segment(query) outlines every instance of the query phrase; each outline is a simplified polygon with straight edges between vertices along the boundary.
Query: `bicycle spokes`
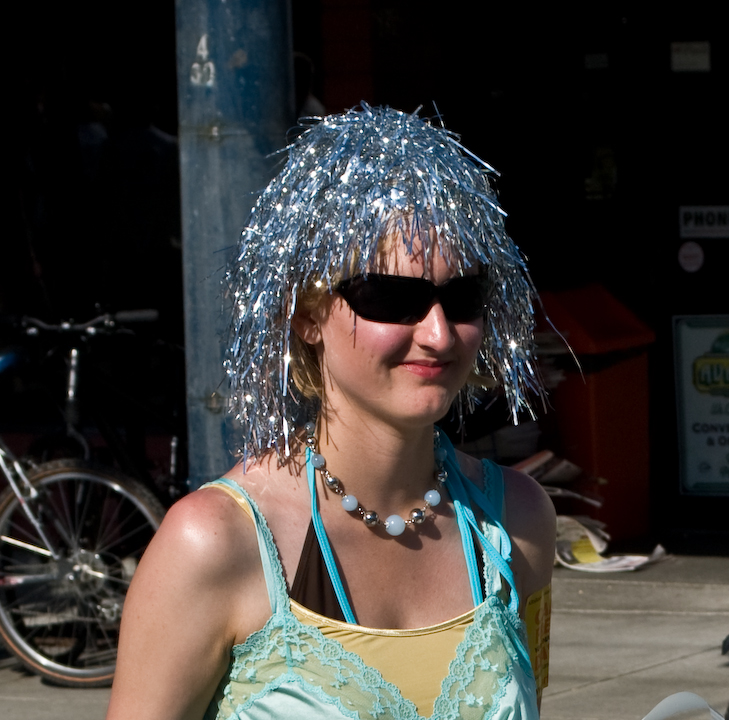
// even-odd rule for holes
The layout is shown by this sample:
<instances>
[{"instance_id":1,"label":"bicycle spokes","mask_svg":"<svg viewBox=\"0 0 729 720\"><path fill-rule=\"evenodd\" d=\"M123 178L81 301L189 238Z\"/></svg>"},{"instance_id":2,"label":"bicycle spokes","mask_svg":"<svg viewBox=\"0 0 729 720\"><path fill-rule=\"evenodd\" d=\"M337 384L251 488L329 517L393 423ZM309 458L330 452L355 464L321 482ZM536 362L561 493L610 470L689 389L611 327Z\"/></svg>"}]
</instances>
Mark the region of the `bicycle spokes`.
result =
<instances>
[{"instance_id":1,"label":"bicycle spokes","mask_svg":"<svg viewBox=\"0 0 729 720\"><path fill-rule=\"evenodd\" d=\"M126 592L142 553L160 522L156 504L137 494L145 491L127 479L123 481L89 470L76 468L51 472L35 481L37 496L29 503L34 514L57 549L56 558L50 554L16 497L10 495L0 506L0 632L16 653L45 673L81 682L113 673L120 621Z\"/></svg>"}]
</instances>

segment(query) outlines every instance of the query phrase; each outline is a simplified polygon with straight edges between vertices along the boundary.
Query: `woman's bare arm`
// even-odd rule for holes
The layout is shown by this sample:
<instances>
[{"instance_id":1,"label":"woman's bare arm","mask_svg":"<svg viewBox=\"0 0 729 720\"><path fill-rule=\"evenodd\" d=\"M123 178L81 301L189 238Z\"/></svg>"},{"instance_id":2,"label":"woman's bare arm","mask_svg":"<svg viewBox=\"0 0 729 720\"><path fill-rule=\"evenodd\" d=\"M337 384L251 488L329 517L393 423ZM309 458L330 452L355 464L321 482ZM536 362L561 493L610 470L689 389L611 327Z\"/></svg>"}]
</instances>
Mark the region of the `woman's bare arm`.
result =
<instances>
[{"instance_id":1,"label":"woman's bare arm","mask_svg":"<svg viewBox=\"0 0 729 720\"><path fill-rule=\"evenodd\" d=\"M233 500L220 490L206 489L188 495L171 508L140 563L126 599L123 616L118 660L107 720L157 720L162 717L171 720L200 720L229 664L231 647L264 624L270 612L258 551L255 530L250 520Z\"/></svg>"}]
</instances>

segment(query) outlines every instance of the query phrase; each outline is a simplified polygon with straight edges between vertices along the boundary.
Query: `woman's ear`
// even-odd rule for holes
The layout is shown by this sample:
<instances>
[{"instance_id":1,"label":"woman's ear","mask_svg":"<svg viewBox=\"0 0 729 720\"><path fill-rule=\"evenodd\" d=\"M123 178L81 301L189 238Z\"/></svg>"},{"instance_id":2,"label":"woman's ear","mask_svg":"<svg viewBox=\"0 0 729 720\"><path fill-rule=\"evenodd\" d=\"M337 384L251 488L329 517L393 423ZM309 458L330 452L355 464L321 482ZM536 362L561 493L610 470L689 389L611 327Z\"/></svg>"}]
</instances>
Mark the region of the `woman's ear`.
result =
<instances>
[{"instance_id":1,"label":"woman's ear","mask_svg":"<svg viewBox=\"0 0 729 720\"><path fill-rule=\"evenodd\" d=\"M300 308L296 310L292 319L292 327L295 333L306 343L310 345L317 345L321 340L321 331L319 322L311 311L304 310Z\"/></svg>"}]
</instances>

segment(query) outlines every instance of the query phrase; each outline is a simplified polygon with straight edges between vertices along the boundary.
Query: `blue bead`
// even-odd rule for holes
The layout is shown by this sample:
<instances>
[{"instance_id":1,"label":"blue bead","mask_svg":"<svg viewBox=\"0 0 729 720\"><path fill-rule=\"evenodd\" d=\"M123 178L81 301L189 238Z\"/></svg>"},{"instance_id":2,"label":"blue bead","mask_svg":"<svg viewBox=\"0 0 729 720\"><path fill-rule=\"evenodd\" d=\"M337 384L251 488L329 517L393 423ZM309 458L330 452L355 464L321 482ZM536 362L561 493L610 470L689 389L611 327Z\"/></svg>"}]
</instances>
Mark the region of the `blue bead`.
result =
<instances>
[{"instance_id":1,"label":"blue bead","mask_svg":"<svg viewBox=\"0 0 729 720\"><path fill-rule=\"evenodd\" d=\"M406 525L405 521L399 515L390 515L385 522L385 528L387 533L392 536L399 536L404 532Z\"/></svg>"},{"instance_id":2,"label":"blue bead","mask_svg":"<svg viewBox=\"0 0 729 720\"><path fill-rule=\"evenodd\" d=\"M349 512L356 511L359 505L357 498L353 495L344 495L341 500L342 507Z\"/></svg>"},{"instance_id":3,"label":"blue bead","mask_svg":"<svg viewBox=\"0 0 729 720\"><path fill-rule=\"evenodd\" d=\"M435 454L435 459L439 462L444 462L447 456L447 451L443 448L437 448L435 451L434 456Z\"/></svg>"},{"instance_id":4,"label":"blue bead","mask_svg":"<svg viewBox=\"0 0 729 720\"><path fill-rule=\"evenodd\" d=\"M425 501L432 507L437 506L441 501L441 495L437 490L433 489L426 492L424 497Z\"/></svg>"},{"instance_id":5,"label":"blue bead","mask_svg":"<svg viewBox=\"0 0 729 720\"><path fill-rule=\"evenodd\" d=\"M311 460L312 464L316 469L320 469L324 467L326 463L325 459L323 455L316 453L312 453Z\"/></svg>"}]
</instances>

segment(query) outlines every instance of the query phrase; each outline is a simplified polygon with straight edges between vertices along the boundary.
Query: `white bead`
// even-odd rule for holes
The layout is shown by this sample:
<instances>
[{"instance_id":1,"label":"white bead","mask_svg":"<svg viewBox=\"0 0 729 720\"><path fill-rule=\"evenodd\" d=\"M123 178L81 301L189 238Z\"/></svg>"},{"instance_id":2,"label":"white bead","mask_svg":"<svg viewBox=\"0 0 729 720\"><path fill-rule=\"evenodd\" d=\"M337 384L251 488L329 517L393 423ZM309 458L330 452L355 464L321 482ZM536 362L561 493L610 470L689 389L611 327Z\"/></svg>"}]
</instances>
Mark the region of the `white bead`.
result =
<instances>
[{"instance_id":1,"label":"white bead","mask_svg":"<svg viewBox=\"0 0 729 720\"><path fill-rule=\"evenodd\" d=\"M353 495L344 495L341 500L342 507L349 512L356 511L359 505L357 498Z\"/></svg>"},{"instance_id":2,"label":"white bead","mask_svg":"<svg viewBox=\"0 0 729 720\"><path fill-rule=\"evenodd\" d=\"M325 466L326 462L323 455L316 453L312 453L311 460L312 464L315 468L320 469Z\"/></svg>"},{"instance_id":3,"label":"white bead","mask_svg":"<svg viewBox=\"0 0 729 720\"><path fill-rule=\"evenodd\" d=\"M425 501L432 507L437 506L441 501L441 495L437 490L433 489L426 492L424 497Z\"/></svg>"},{"instance_id":4,"label":"white bead","mask_svg":"<svg viewBox=\"0 0 729 720\"><path fill-rule=\"evenodd\" d=\"M404 520L399 515L390 515L385 521L385 528L387 533L392 536L399 536L404 532L406 525Z\"/></svg>"}]
</instances>

